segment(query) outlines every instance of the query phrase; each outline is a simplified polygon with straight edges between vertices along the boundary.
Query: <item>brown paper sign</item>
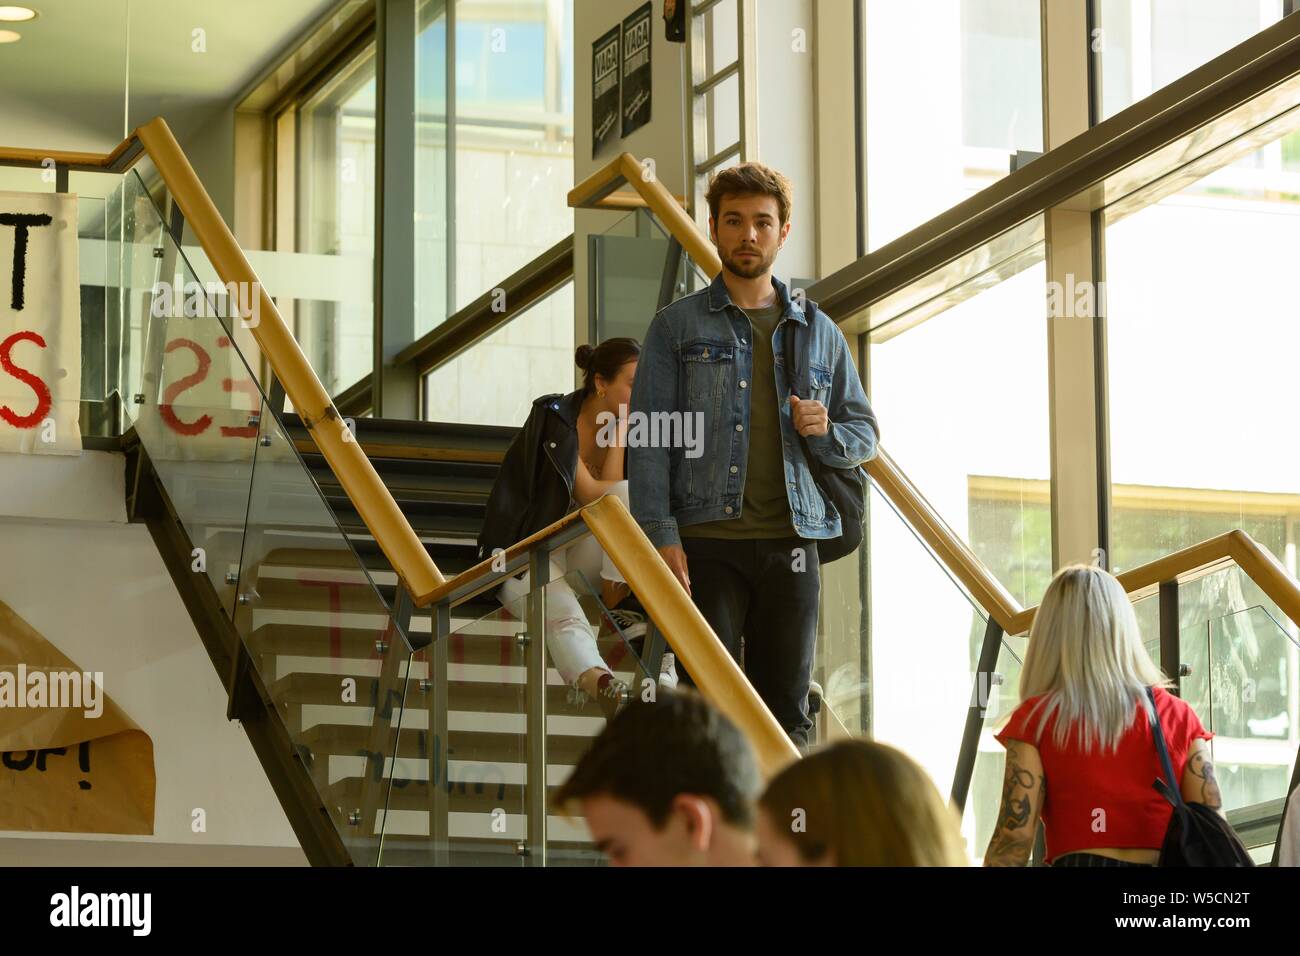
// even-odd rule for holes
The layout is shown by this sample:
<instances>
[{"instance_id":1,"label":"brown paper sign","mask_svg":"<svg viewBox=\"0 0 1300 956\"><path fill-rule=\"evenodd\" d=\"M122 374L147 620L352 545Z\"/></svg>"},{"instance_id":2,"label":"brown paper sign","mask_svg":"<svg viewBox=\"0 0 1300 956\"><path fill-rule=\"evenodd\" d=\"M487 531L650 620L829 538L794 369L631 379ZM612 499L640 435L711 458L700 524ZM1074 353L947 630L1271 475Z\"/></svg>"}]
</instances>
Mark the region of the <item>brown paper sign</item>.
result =
<instances>
[{"instance_id":1,"label":"brown paper sign","mask_svg":"<svg viewBox=\"0 0 1300 956\"><path fill-rule=\"evenodd\" d=\"M152 834L156 783L152 740L105 694L101 682L78 667L4 603L0 601L0 830L96 833Z\"/></svg>"}]
</instances>

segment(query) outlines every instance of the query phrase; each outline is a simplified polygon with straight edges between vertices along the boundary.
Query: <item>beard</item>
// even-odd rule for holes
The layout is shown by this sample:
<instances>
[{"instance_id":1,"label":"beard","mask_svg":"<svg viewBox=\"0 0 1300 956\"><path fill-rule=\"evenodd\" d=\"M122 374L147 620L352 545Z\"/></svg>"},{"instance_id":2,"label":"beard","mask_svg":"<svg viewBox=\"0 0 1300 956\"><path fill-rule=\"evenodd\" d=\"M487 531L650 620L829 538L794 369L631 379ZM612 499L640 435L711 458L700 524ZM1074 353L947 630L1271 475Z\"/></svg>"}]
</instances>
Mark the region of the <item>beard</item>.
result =
<instances>
[{"instance_id":1,"label":"beard","mask_svg":"<svg viewBox=\"0 0 1300 956\"><path fill-rule=\"evenodd\" d=\"M769 256L765 256L761 250L746 250L756 252L756 258L750 259L742 259L738 255L724 254L720 256L722 263L731 272L743 279L752 279L762 275L770 270L775 260L775 251Z\"/></svg>"}]
</instances>

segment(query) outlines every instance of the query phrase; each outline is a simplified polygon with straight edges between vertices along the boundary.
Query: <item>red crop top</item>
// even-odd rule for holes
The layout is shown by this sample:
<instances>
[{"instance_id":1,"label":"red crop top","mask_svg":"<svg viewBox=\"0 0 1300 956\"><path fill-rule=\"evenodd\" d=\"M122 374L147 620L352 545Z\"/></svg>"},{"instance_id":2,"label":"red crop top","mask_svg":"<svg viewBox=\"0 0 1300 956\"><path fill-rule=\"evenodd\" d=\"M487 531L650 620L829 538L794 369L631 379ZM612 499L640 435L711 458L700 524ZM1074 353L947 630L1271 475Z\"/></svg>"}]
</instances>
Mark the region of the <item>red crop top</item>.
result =
<instances>
[{"instance_id":1,"label":"red crop top","mask_svg":"<svg viewBox=\"0 0 1300 956\"><path fill-rule=\"evenodd\" d=\"M1047 797L1042 811L1048 864L1060 855L1097 848L1160 848L1173 808L1151 785L1162 771L1146 709L1137 704L1134 720L1113 751L1102 753L1095 744L1091 754L1083 755L1072 732L1065 747L1057 747L1052 740L1056 715L1047 721L1040 736L1036 731L1042 713L1033 709L1043 699L1040 695L1023 702L1012 714L1006 726L994 736L1001 743L1017 740L1033 744L1039 751L1047 784ZM1192 740L1211 738L1189 704L1157 687L1153 694L1177 779L1172 784L1179 788Z\"/></svg>"}]
</instances>

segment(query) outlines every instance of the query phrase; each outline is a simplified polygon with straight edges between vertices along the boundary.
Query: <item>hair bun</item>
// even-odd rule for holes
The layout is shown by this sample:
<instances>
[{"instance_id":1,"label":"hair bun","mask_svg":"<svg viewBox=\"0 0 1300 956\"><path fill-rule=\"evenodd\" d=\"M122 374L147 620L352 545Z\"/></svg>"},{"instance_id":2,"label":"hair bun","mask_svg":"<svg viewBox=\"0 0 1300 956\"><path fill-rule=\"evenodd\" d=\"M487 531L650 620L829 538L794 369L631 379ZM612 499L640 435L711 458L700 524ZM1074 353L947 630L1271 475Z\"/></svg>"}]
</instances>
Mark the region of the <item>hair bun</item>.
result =
<instances>
[{"instance_id":1,"label":"hair bun","mask_svg":"<svg viewBox=\"0 0 1300 956\"><path fill-rule=\"evenodd\" d=\"M578 347L575 352L575 361L578 367L583 370L587 370L590 365L595 350L590 344L583 344Z\"/></svg>"}]
</instances>

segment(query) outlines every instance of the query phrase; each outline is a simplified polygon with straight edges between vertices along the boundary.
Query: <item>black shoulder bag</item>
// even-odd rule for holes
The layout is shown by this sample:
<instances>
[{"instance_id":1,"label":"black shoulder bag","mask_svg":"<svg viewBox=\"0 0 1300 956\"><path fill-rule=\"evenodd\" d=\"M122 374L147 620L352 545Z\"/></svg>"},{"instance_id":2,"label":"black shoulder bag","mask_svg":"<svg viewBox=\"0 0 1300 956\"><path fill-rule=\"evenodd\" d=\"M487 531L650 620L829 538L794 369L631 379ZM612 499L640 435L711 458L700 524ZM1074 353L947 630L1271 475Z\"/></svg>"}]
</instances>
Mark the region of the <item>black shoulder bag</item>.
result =
<instances>
[{"instance_id":1,"label":"black shoulder bag","mask_svg":"<svg viewBox=\"0 0 1300 956\"><path fill-rule=\"evenodd\" d=\"M1147 695L1152 707L1152 732L1160 758L1165 778L1157 777L1152 786L1173 806L1173 812L1160 852L1159 867L1251 867L1255 865L1235 832L1225 819L1206 804L1185 802L1182 797L1179 782L1175 777L1158 714L1152 689L1147 687Z\"/></svg>"},{"instance_id":2,"label":"black shoulder bag","mask_svg":"<svg viewBox=\"0 0 1300 956\"><path fill-rule=\"evenodd\" d=\"M863 541L866 488L866 475L861 466L845 469L826 466L814 454L802 434L800 440L804 456L817 486L841 518L841 534L837 538L817 540L819 564L825 565L855 551ZM810 333L817 309L816 303L806 300L803 311L808 318L807 324L790 321L785 322L783 348L787 379L791 392L802 400L811 394L808 361Z\"/></svg>"}]
</instances>

